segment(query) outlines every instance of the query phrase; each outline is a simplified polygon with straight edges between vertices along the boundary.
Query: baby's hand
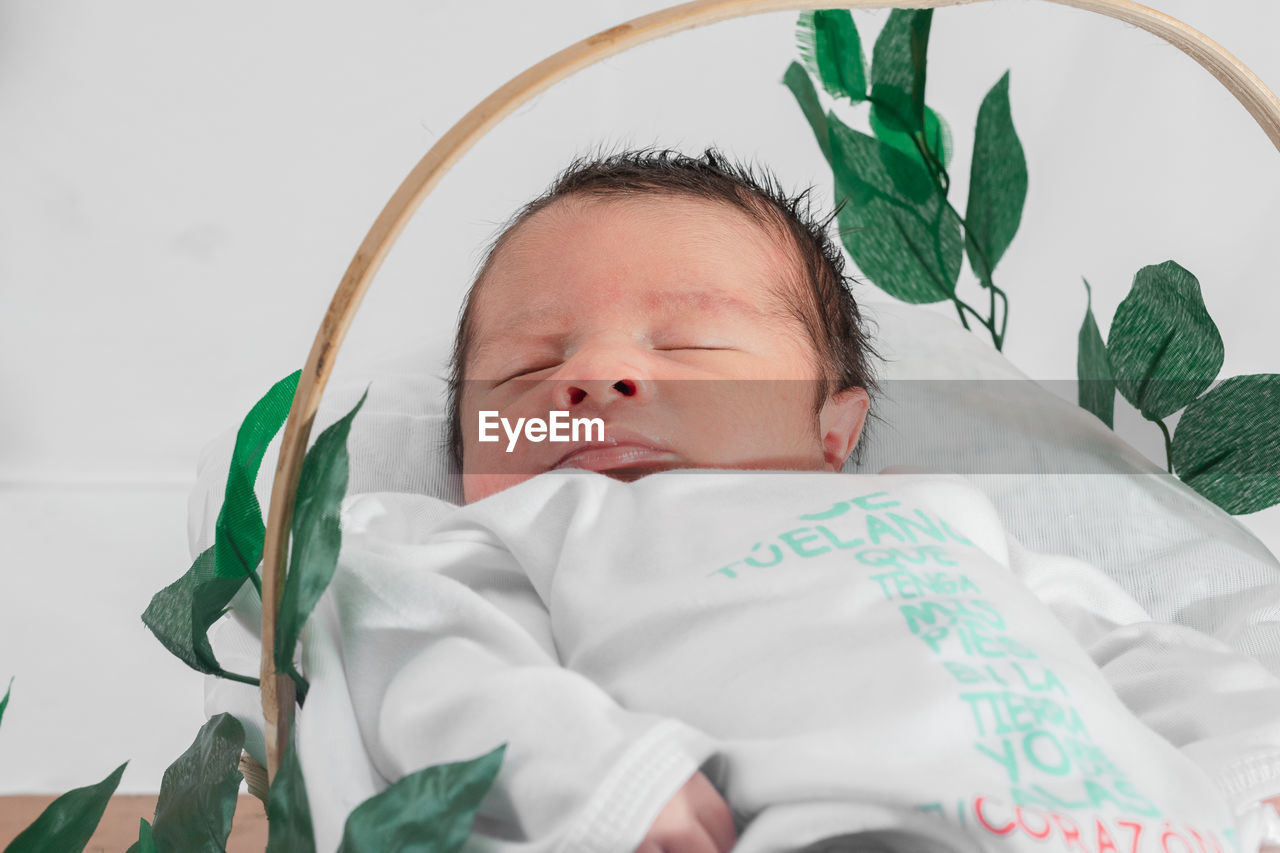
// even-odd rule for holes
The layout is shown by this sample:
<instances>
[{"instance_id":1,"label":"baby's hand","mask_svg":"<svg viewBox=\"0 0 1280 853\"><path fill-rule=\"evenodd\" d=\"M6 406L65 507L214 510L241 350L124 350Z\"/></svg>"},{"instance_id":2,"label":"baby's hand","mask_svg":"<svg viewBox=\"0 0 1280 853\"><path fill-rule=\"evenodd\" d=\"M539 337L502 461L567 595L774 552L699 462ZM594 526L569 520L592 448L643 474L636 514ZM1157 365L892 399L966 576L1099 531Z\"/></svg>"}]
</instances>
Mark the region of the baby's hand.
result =
<instances>
[{"instance_id":1,"label":"baby's hand","mask_svg":"<svg viewBox=\"0 0 1280 853\"><path fill-rule=\"evenodd\" d=\"M737 840L731 813L727 805L707 778L700 772L696 772L676 793L660 812L635 853L728 853Z\"/></svg>"}]
</instances>

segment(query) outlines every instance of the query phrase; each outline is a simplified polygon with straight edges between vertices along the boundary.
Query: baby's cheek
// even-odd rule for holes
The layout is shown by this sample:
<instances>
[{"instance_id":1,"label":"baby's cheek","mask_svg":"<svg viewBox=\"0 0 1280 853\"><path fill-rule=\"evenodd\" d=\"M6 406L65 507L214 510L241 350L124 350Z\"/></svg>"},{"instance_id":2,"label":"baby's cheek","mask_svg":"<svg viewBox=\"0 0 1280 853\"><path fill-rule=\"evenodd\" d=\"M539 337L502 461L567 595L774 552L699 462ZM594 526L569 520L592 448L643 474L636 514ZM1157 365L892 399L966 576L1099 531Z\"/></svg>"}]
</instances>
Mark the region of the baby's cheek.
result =
<instances>
[{"instance_id":1,"label":"baby's cheek","mask_svg":"<svg viewBox=\"0 0 1280 853\"><path fill-rule=\"evenodd\" d=\"M507 440L502 436L498 441L480 442L473 436L466 436L464 440L464 448L462 464L462 478L465 502L470 503L496 493L530 478L536 472L525 458L524 449L518 441L510 453L506 452Z\"/></svg>"},{"instance_id":2,"label":"baby's cheek","mask_svg":"<svg viewBox=\"0 0 1280 853\"><path fill-rule=\"evenodd\" d=\"M532 478L533 473L490 473L470 474L464 473L462 477L463 485L464 502L468 504L500 492Z\"/></svg>"},{"instance_id":3,"label":"baby's cheek","mask_svg":"<svg viewBox=\"0 0 1280 853\"><path fill-rule=\"evenodd\" d=\"M812 385L808 382L792 380L759 380L731 385L733 393L718 401L718 405L710 412L716 420L708 429L720 433L727 442L738 441L747 446L797 449L805 447L817 440L815 418L812 414Z\"/></svg>"}]
</instances>

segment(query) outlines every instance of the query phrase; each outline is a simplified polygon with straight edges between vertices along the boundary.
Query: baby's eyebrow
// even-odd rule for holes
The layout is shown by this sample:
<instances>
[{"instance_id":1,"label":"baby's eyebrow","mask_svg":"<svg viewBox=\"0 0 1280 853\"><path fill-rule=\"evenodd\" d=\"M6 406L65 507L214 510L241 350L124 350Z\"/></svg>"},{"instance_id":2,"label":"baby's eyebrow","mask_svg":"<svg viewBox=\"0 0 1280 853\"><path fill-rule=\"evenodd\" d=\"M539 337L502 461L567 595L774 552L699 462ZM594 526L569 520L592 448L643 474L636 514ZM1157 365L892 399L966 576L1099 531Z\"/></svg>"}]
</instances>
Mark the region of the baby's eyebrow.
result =
<instances>
[{"instance_id":1,"label":"baby's eyebrow","mask_svg":"<svg viewBox=\"0 0 1280 853\"><path fill-rule=\"evenodd\" d=\"M527 305L518 315L505 317L503 321L471 345L468 362L478 359L492 350L510 351L514 346L512 338L519 337L527 340L534 336L529 333L530 329L539 328L547 330L536 336L540 339L556 337L555 327L564 325L570 314L561 305Z\"/></svg>"},{"instance_id":2,"label":"baby's eyebrow","mask_svg":"<svg viewBox=\"0 0 1280 853\"><path fill-rule=\"evenodd\" d=\"M691 311L723 311L755 318L760 318L770 316L769 312L733 294L721 290L695 289L646 294L646 301L651 308L668 309L673 313L685 313Z\"/></svg>"},{"instance_id":3,"label":"baby's eyebrow","mask_svg":"<svg viewBox=\"0 0 1280 853\"><path fill-rule=\"evenodd\" d=\"M780 328L795 319L795 313L785 297L785 287L769 287L765 292L767 298L763 305L732 293L718 289L690 289L647 294L646 298L650 305L663 309L669 316L682 318L699 312L711 313L753 321L763 321Z\"/></svg>"}]
</instances>

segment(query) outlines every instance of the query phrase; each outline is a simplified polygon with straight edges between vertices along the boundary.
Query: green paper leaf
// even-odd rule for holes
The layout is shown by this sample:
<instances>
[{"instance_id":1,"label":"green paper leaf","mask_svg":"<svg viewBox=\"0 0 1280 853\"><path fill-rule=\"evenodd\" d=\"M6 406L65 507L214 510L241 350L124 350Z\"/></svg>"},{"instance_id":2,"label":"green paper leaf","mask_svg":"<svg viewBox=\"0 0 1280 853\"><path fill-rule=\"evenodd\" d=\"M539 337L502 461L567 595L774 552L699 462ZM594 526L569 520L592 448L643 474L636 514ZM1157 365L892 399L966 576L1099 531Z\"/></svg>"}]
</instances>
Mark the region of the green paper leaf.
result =
<instances>
[{"instance_id":1,"label":"green paper leaf","mask_svg":"<svg viewBox=\"0 0 1280 853\"><path fill-rule=\"evenodd\" d=\"M1078 401L1080 406L1095 415L1110 428L1114 428L1114 404L1116 388L1106 347L1091 309L1091 286L1084 279L1087 295L1086 311L1078 336L1077 376L1078 380Z\"/></svg>"},{"instance_id":2,"label":"green paper leaf","mask_svg":"<svg viewBox=\"0 0 1280 853\"><path fill-rule=\"evenodd\" d=\"M505 749L505 745L470 761L436 765L407 776L358 806L347 819L339 853L380 853L391 850L407 853L453 853L461 848L470 833L475 814L497 775Z\"/></svg>"},{"instance_id":3,"label":"green paper leaf","mask_svg":"<svg viewBox=\"0 0 1280 853\"><path fill-rule=\"evenodd\" d=\"M168 767L163 776L152 831L156 845L160 850L188 853L223 853L231 828L242 776L237 768L244 742L244 731L240 721L224 712L212 718L201 728L191 746Z\"/></svg>"},{"instance_id":4,"label":"green paper leaf","mask_svg":"<svg viewBox=\"0 0 1280 853\"><path fill-rule=\"evenodd\" d=\"M867 83L860 36L850 12L846 9L805 12L800 15L797 27L798 47L806 67L832 96L858 102L867 100Z\"/></svg>"},{"instance_id":5,"label":"green paper leaf","mask_svg":"<svg viewBox=\"0 0 1280 853\"><path fill-rule=\"evenodd\" d=\"M908 134L925 131L925 96L927 52L933 10L907 10L895 9L890 15L875 44L871 72L873 112L884 127Z\"/></svg>"},{"instance_id":6,"label":"green paper leaf","mask_svg":"<svg viewBox=\"0 0 1280 853\"><path fill-rule=\"evenodd\" d=\"M315 853L314 835L310 809L300 765L296 752L296 744L291 739L269 790L267 808L269 838L265 853Z\"/></svg>"},{"instance_id":7,"label":"green paper leaf","mask_svg":"<svg viewBox=\"0 0 1280 853\"><path fill-rule=\"evenodd\" d=\"M5 853L77 853L85 848L99 823L111 797L117 787L127 763L121 765L100 783L72 790L53 801L32 824L22 831L5 849Z\"/></svg>"},{"instance_id":8,"label":"green paper leaf","mask_svg":"<svg viewBox=\"0 0 1280 853\"><path fill-rule=\"evenodd\" d=\"M1118 389L1149 420L1161 420L1190 403L1213 382L1223 365L1224 353L1222 339L1203 302L1199 284L1196 277L1173 261L1146 267L1137 273L1132 288L1115 313L1108 338L1107 349Z\"/></svg>"},{"instance_id":9,"label":"green paper leaf","mask_svg":"<svg viewBox=\"0 0 1280 853\"><path fill-rule=\"evenodd\" d=\"M969 195L965 212L969 240L966 245L971 268L980 279L989 279L1018 230L1028 189L1027 167L1023 150L1012 121L1009 97L1010 76L1007 72L985 97L979 112L975 134L975 145L971 168ZM974 245L973 240L985 252L986 264Z\"/></svg>"},{"instance_id":10,"label":"green paper leaf","mask_svg":"<svg viewBox=\"0 0 1280 853\"><path fill-rule=\"evenodd\" d=\"M5 710L9 701L13 681L13 677L11 677L3 699L0 699L0 721L2 721Z\"/></svg>"},{"instance_id":11,"label":"green paper leaf","mask_svg":"<svg viewBox=\"0 0 1280 853\"><path fill-rule=\"evenodd\" d=\"M348 456L346 443L352 421L367 398L367 390L352 410L322 433L305 457L299 479L292 529L292 550L276 623L275 656L277 669L301 680L293 666L293 653L303 626L330 581L335 570L341 544L340 509L348 485ZM298 686L305 692L305 683Z\"/></svg>"},{"instance_id":12,"label":"green paper leaf","mask_svg":"<svg viewBox=\"0 0 1280 853\"><path fill-rule=\"evenodd\" d=\"M959 219L933 189L931 180L922 168L891 147L867 135L850 129L829 113L832 148L839 156L832 161L836 200L850 199L837 216L842 240L860 271L879 287L896 298L909 303L930 303L952 298L959 273L963 250Z\"/></svg>"},{"instance_id":13,"label":"green paper leaf","mask_svg":"<svg viewBox=\"0 0 1280 853\"><path fill-rule=\"evenodd\" d=\"M190 667L204 673L210 673L211 669L194 650L194 627L192 602L195 585L213 577L214 548L210 547L198 556L186 573L154 595L142 615L143 622L164 647Z\"/></svg>"},{"instance_id":14,"label":"green paper leaf","mask_svg":"<svg viewBox=\"0 0 1280 853\"><path fill-rule=\"evenodd\" d=\"M1240 514L1256 512L1280 502L1280 374L1251 374L1227 379L1188 405L1178 422L1172 441L1172 459L1175 471L1185 483L1229 513Z\"/></svg>"},{"instance_id":15,"label":"green paper leaf","mask_svg":"<svg viewBox=\"0 0 1280 853\"><path fill-rule=\"evenodd\" d=\"M261 558L265 530L260 507L253 488L267 447L286 419L301 373L297 371L278 382L254 405L240 426L231 462L223 503L215 527L216 573L220 578L242 577L256 570Z\"/></svg>"},{"instance_id":16,"label":"green paper leaf","mask_svg":"<svg viewBox=\"0 0 1280 853\"><path fill-rule=\"evenodd\" d=\"M145 818L140 819L139 835L139 839L127 849L126 853L158 853L153 838L151 826Z\"/></svg>"},{"instance_id":17,"label":"green paper leaf","mask_svg":"<svg viewBox=\"0 0 1280 853\"><path fill-rule=\"evenodd\" d=\"M224 677L229 675L217 661L208 638L208 629L226 613L229 604L246 581L245 577L235 578L213 577L195 584L190 604L192 624L192 648L199 662L205 667L204 671ZM249 678L254 684L258 679Z\"/></svg>"},{"instance_id":18,"label":"green paper leaf","mask_svg":"<svg viewBox=\"0 0 1280 853\"><path fill-rule=\"evenodd\" d=\"M925 143L927 148L944 167L949 166L952 157L953 141L951 129L945 120L930 108L925 107ZM904 154L920 165L927 168L925 160L909 133L893 129L886 125L877 111L873 109L870 115L870 124L873 132L878 139Z\"/></svg>"},{"instance_id":19,"label":"green paper leaf","mask_svg":"<svg viewBox=\"0 0 1280 853\"><path fill-rule=\"evenodd\" d=\"M229 675L217 662L207 637L209 627L219 618L246 578L220 578L215 576L215 546L211 546L199 555L184 575L157 593L141 616L143 621L165 648L193 669L203 673L224 676Z\"/></svg>"},{"instance_id":20,"label":"green paper leaf","mask_svg":"<svg viewBox=\"0 0 1280 853\"><path fill-rule=\"evenodd\" d=\"M783 76L783 81L796 99L817 140L824 157L829 161L831 160L831 149L826 114L822 108L816 91L808 74L802 65L793 61Z\"/></svg>"},{"instance_id":21,"label":"green paper leaf","mask_svg":"<svg viewBox=\"0 0 1280 853\"><path fill-rule=\"evenodd\" d=\"M276 383L252 408L238 430L222 506L215 526L215 545L200 554L182 577L154 595L142 617L145 624L169 651L197 671L257 684L257 679L230 674L219 666L208 640L208 628L221 617L245 580L255 572L260 561L265 530L254 487L265 450L285 420L302 371L298 371Z\"/></svg>"}]
</instances>

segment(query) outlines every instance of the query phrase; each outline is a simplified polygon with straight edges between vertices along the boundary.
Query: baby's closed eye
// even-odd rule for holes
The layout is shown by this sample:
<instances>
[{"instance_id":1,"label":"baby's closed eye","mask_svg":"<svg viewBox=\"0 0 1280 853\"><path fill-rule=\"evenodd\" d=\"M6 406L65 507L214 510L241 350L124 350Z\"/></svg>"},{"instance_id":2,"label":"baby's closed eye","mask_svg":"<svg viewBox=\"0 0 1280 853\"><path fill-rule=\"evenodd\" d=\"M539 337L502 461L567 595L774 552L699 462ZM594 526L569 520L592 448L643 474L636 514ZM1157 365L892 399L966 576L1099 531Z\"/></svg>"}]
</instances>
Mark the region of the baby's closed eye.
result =
<instances>
[{"instance_id":1,"label":"baby's closed eye","mask_svg":"<svg viewBox=\"0 0 1280 853\"><path fill-rule=\"evenodd\" d=\"M543 362L537 363L527 366L520 366L500 380L496 385L501 385L518 378L527 377L540 372L553 369L559 366L561 362L556 361L552 362Z\"/></svg>"}]
</instances>

